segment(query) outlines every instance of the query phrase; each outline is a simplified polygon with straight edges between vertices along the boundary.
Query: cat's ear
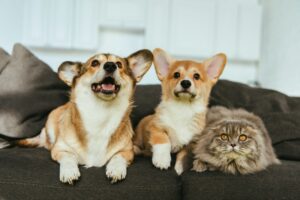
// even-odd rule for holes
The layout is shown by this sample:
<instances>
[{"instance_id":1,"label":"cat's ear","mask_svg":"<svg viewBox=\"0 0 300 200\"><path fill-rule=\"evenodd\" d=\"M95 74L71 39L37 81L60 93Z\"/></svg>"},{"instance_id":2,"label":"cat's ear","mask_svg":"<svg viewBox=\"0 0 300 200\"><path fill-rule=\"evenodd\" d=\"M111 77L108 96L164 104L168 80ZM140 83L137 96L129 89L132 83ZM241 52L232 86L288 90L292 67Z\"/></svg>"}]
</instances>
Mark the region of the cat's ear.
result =
<instances>
[{"instance_id":1,"label":"cat's ear","mask_svg":"<svg viewBox=\"0 0 300 200\"><path fill-rule=\"evenodd\" d=\"M203 62L205 67L206 72L210 80L214 83L216 83L217 82L225 67L227 60L226 54L220 53L208 59Z\"/></svg>"},{"instance_id":2,"label":"cat's ear","mask_svg":"<svg viewBox=\"0 0 300 200\"><path fill-rule=\"evenodd\" d=\"M161 82L168 74L171 63L175 61L173 58L162 49L158 48L155 48L153 52L154 60L154 64L157 76Z\"/></svg>"}]
</instances>

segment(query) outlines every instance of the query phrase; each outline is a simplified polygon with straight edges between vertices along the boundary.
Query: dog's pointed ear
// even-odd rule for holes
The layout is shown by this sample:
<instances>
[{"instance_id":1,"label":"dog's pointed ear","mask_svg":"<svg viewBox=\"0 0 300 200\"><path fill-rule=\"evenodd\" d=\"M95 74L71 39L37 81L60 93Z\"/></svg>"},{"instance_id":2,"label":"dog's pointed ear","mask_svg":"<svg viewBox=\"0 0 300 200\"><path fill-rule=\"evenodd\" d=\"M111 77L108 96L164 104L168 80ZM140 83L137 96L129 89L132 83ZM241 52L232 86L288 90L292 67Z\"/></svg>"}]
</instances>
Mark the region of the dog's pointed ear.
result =
<instances>
[{"instance_id":1,"label":"dog's pointed ear","mask_svg":"<svg viewBox=\"0 0 300 200\"><path fill-rule=\"evenodd\" d=\"M222 53L220 53L208 59L203 62L205 67L206 72L210 80L214 83L216 83L218 80L223 71L227 61L226 55Z\"/></svg>"},{"instance_id":2,"label":"dog's pointed ear","mask_svg":"<svg viewBox=\"0 0 300 200\"><path fill-rule=\"evenodd\" d=\"M58 75L60 79L64 81L67 85L72 86L73 81L75 77L79 75L82 67L82 63L78 62L65 61L59 66L58 71Z\"/></svg>"},{"instance_id":3,"label":"dog's pointed ear","mask_svg":"<svg viewBox=\"0 0 300 200\"><path fill-rule=\"evenodd\" d=\"M147 71L148 71L153 61L153 57L152 52L146 49L144 49L136 52L127 57L128 62L130 67L137 82L139 82Z\"/></svg>"},{"instance_id":4,"label":"dog's pointed ear","mask_svg":"<svg viewBox=\"0 0 300 200\"><path fill-rule=\"evenodd\" d=\"M154 60L154 64L157 76L161 82L168 74L169 68L172 62L176 61L175 60L163 50L159 48L155 48L153 52Z\"/></svg>"}]
</instances>

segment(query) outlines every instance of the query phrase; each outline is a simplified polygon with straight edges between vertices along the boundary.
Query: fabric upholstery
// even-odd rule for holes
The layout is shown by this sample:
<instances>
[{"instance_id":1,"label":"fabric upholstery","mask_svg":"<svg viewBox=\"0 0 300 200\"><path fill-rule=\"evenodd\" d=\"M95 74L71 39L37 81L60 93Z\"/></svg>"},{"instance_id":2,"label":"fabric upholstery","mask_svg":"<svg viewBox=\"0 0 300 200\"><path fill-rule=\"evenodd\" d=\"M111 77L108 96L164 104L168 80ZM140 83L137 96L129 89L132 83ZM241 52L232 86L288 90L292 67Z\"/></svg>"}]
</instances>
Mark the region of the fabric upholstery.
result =
<instances>
[{"instance_id":1,"label":"fabric upholstery","mask_svg":"<svg viewBox=\"0 0 300 200\"><path fill-rule=\"evenodd\" d=\"M123 181L113 185L108 181L105 175L105 167L99 168L88 168L80 167L81 177L79 181L72 186L63 184L59 181L59 165L50 159L50 154L47 150L40 148L33 149L11 148L0 150L0 199L12 200L51 199L111 199L118 200L129 199L158 200L162 199L167 200L186 199L190 200L197 199L228 199L233 200L246 199L299 199L300 193L300 162L296 161L287 161L283 160L281 165L272 166L265 171L253 175L239 176L229 175L218 172L210 172L198 173L190 171L184 172L182 176L177 176L173 169L174 161L171 169L162 171L153 167L150 158L136 157L133 163L128 169L127 178Z\"/></svg>"},{"instance_id":2,"label":"fabric upholstery","mask_svg":"<svg viewBox=\"0 0 300 200\"><path fill-rule=\"evenodd\" d=\"M20 44L16 44L13 49L12 55L10 56L0 49L0 70L0 135L2 139L30 137L38 134L45 123L48 113L57 106L62 104L68 100L68 87L60 80L55 72L53 72L49 66L34 56L33 54Z\"/></svg>"},{"instance_id":3,"label":"fabric upholstery","mask_svg":"<svg viewBox=\"0 0 300 200\"><path fill-rule=\"evenodd\" d=\"M73 186L63 184L59 180L59 165L50 159L50 154L47 150L39 148L35 149L10 148L0 150L0 199L12 200L47 199L51 200L56 199L104 199L108 200L125 199L145 199L150 200L154 199L175 200L181 198L181 186L180 179L173 170L163 172L153 167L150 159L146 158L137 157L132 165L128 168L127 177L124 181L113 185L108 180L105 175L105 167L99 168L80 168L81 174L80 180Z\"/></svg>"},{"instance_id":4,"label":"fabric upholstery","mask_svg":"<svg viewBox=\"0 0 300 200\"><path fill-rule=\"evenodd\" d=\"M296 161L282 161L282 164L269 167L267 170L251 175L230 175L219 172L205 172L203 173L189 172L182 174L182 182L183 190L182 188L183 199L194 200L205 199L222 200L226 199L235 200L249 200L256 199L254 200L279 199L299 199L300 195L299 185L300 187L300 163Z\"/></svg>"}]
</instances>

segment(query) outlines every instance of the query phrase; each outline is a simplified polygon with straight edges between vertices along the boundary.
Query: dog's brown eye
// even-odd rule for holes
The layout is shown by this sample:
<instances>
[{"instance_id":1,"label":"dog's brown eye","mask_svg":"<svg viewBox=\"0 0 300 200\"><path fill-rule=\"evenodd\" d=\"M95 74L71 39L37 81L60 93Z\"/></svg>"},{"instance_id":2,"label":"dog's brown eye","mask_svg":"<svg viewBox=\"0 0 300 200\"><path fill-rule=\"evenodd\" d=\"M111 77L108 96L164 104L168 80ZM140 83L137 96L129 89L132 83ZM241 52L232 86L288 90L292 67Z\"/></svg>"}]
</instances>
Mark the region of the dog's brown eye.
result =
<instances>
[{"instance_id":1,"label":"dog's brown eye","mask_svg":"<svg viewBox=\"0 0 300 200\"><path fill-rule=\"evenodd\" d=\"M246 141L247 140L247 136L245 135L240 135L239 138L240 141Z\"/></svg>"},{"instance_id":2,"label":"dog's brown eye","mask_svg":"<svg viewBox=\"0 0 300 200\"><path fill-rule=\"evenodd\" d=\"M175 72L173 76L174 76L175 79L178 79L180 77L180 73L179 72Z\"/></svg>"},{"instance_id":3,"label":"dog's brown eye","mask_svg":"<svg viewBox=\"0 0 300 200\"><path fill-rule=\"evenodd\" d=\"M199 80L200 79L200 75L197 73L194 74L194 79L197 80Z\"/></svg>"},{"instance_id":4,"label":"dog's brown eye","mask_svg":"<svg viewBox=\"0 0 300 200\"><path fill-rule=\"evenodd\" d=\"M228 140L228 135L226 134L221 134L220 136L222 140Z\"/></svg>"},{"instance_id":5,"label":"dog's brown eye","mask_svg":"<svg viewBox=\"0 0 300 200\"><path fill-rule=\"evenodd\" d=\"M91 64L92 67L95 67L100 65L100 62L97 60L93 60Z\"/></svg>"},{"instance_id":6,"label":"dog's brown eye","mask_svg":"<svg viewBox=\"0 0 300 200\"><path fill-rule=\"evenodd\" d=\"M116 61L116 63L118 67L118 68L122 68L122 63L118 61L117 63Z\"/></svg>"}]
</instances>

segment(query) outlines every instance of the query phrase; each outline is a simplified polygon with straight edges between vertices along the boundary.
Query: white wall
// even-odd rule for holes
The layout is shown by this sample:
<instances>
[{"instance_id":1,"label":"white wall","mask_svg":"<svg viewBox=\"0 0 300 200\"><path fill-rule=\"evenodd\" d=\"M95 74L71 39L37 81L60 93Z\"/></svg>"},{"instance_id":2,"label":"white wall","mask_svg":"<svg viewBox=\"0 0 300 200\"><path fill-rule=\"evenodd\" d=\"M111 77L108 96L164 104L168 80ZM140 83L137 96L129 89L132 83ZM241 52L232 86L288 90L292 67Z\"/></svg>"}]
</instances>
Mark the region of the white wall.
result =
<instances>
[{"instance_id":1,"label":"white wall","mask_svg":"<svg viewBox=\"0 0 300 200\"><path fill-rule=\"evenodd\" d=\"M300 52L299 47L299 20L299 0L287 0L283 2L279 0L179 0L63 0L56 0L47 1L41 0L0 0L0 46L10 52L14 43L19 42L23 43L27 46L40 58L56 70L60 63L66 60L84 61L90 56L98 52L110 52L124 56L142 48L152 49L156 47L164 48L177 58L181 58L201 60L218 52L225 52L229 58L228 64L221 78L252 84L258 81L265 87L281 90L289 94L300 95L297 61L296 52ZM146 84L159 83L152 67L141 83ZM262 12L263 6L263 26L261 26ZM261 38L262 28L264 33Z\"/></svg>"},{"instance_id":2,"label":"white wall","mask_svg":"<svg viewBox=\"0 0 300 200\"><path fill-rule=\"evenodd\" d=\"M22 42L39 57L56 70L60 63L66 60L75 60L84 61L90 56L98 52L111 52L122 56L126 56L141 48L152 48L160 47L165 49L177 58L201 60L220 52L225 52L230 59L222 78L248 83L254 83L257 79L257 65L259 56L261 7L256 0L227 0L225 4L223 0L98 0L53 0L49 1L39 0L0 0L0 18L9 20L8 24L6 20L0 20L0 45L9 51L15 42ZM159 83L153 68L146 75L142 81L143 84L150 84Z\"/></svg>"},{"instance_id":3,"label":"white wall","mask_svg":"<svg viewBox=\"0 0 300 200\"><path fill-rule=\"evenodd\" d=\"M300 63L299 59L300 51L300 0L263 0L263 27L261 60L259 70L259 80L264 87L276 89L291 95L300 96Z\"/></svg>"},{"instance_id":4,"label":"white wall","mask_svg":"<svg viewBox=\"0 0 300 200\"><path fill-rule=\"evenodd\" d=\"M23 8L23 4L20 4L20 0L0 0L0 46L6 50L6 51L11 52L12 47L15 42L20 42L21 40L22 26Z\"/></svg>"}]
</instances>

